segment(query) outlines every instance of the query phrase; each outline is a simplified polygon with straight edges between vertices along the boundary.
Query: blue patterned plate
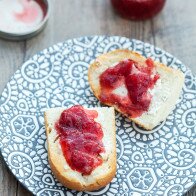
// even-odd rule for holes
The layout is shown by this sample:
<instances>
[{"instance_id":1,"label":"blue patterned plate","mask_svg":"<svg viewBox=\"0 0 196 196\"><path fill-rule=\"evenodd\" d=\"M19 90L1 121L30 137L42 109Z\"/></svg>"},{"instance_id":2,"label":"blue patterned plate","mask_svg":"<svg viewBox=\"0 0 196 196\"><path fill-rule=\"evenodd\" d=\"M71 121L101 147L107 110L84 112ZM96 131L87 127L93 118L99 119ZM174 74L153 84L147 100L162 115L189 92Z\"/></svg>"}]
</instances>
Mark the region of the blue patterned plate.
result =
<instances>
[{"instance_id":1,"label":"blue patterned plate","mask_svg":"<svg viewBox=\"0 0 196 196\"><path fill-rule=\"evenodd\" d=\"M114 36L111 37L99 36L75 38L48 48L35 55L22 65L21 69L16 72L4 90L0 99L0 129L1 133L0 138L0 145L3 157L11 171L22 184L30 191L34 194L40 196L72 196L105 195L110 196L114 195L119 196L125 195L146 196L162 195L167 196L180 196L193 186L196 180L196 77L177 59L170 54L149 44L136 40L131 40L127 38ZM69 190L62 186L53 176L50 169L47 158L47 149L43 115L44 110L48 108L62 106L66 107L76 104L80 104L90 107L101 105L91 92L87 79L87 74L88 66L98 55L118 48L127 48L138 52L170 66L180 69L185 73L186 78L182 93L173 112L168 116L167 120L163 122L153 130L149 132L145 132L138 126L116 112L117 140L117 151L118 155L117 170L116 176L109 185L99 191L91 192L78 192L73 190Z\"/></svg>"}]
</instances>

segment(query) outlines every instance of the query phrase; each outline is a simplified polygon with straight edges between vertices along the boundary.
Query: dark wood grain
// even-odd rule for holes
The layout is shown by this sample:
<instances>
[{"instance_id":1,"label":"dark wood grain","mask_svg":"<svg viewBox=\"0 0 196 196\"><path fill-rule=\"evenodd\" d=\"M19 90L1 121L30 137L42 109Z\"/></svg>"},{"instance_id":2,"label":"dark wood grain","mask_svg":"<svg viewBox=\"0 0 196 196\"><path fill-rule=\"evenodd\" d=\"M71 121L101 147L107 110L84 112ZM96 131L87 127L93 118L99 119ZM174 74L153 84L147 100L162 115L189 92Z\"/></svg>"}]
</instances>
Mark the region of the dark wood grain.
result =
<instances>
[{"instance_id":1,"label":"dark wood grain","mask_svg":"<svg viewBox=\"0 0 196 196\"><path fill-rule=\"evenodd\" d=\"M180 59L196 73L196 60L195 56L196 52L196 14L195 10L196 6L196 0L190 0L183 1L175 0L168 0L164 11L152 20L137 22L129 21L121 18L113 12L109 0L87 0L83 1L73 0L60 0L56 1L50 1L53 3L51 15L47 26L44 31L32 39L20 42L13 42L2 40L0 40L0 93L11 76L23 62L37 52L58 42L65 41L66 39L88 35L118 35L141 40L155 45L164 49ZM0 157L0 196L27 196L31 194L20 185L10 173L5 165L4 161ZM195 196L195 193L190 193L186 196Z\"/></svg>"},{"instance_id":2,"label":"dark wood grain","mask_svg":"<svg viewBox=\"0 0 196 196\"><path fill-rule=\"evenodd\" d=\"M196 5L196 1L189 0L183 1L175 0L168 1L164 10L159 16L153 19L153 29L155 37L155 45L166 50L175 56L179 59L186 65L192 69L193 73L196 73L196 60L195 56L196 52L196 10L195 12Z\"/></svg>"},{"instance_id":3,"label":"dark wood grain","mask_svg":"<svg viewBox=\"0 0 196 196\"><path fill-rule=\"evenodd\" d=\"M8 169L1 156L0 157L0 195L3 196L15 196L17 192L17 181L13 176L9 170L8 172Z\"/></svg>"},{"instance_id":4,"label":"dark wood grain","mask_svg":"<svg viewBox=\"0 0 196 196\"><path fill-rule=\"evenodd\" d=\"M17 191L15 193L16 196L32 196L32 194L27 190L19 183L18 182ZM10 194L10 196L11 196L11 195Z\"/></svg>"},{"instance_id":5,"label":"dark wood grain","mask_svg":"<svg viewBox=\"0 0 196 196\"><path fill-rule=\"evenodd\" d=\"M4 87L17 68L21 65L24 60L24 43L22 42L18 43L14 42L9 42L4 40L0 40L0 87L0 91L2 91ZM17 191L17 186L18 182L17 181L8 169L1 156L0 154L0 195L3 196L12 196L16 195Z\"/></svg>"}]
</instances>

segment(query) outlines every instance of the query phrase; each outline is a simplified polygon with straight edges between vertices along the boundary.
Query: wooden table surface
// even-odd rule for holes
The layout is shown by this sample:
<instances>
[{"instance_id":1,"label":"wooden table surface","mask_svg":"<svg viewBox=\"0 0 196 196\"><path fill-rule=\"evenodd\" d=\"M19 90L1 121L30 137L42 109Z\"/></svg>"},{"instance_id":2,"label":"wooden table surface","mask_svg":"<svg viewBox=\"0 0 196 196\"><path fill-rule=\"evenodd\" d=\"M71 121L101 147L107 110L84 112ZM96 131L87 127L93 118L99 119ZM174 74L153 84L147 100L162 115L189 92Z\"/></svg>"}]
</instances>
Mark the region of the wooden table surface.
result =
<instances>
[{"instance_id":1,"label":"wooden table surface","mask_svg":"<svg viewBox=\"0 0 196 196\"><path fill-rule=\"evenodd\" d=\"M52 12L47 26L43 32L32 39L19 42L13 42L0 39L0 93L2 91L9 79L22 64L26 60L38 51L39 51L58 42L61 42L67 39L87 35L118 35L141 40L147 42L164 49L178 58L186 65L191 68L194 74L196 73L196 1L192 0L180 1L182 0L168 0L163 12L153 19L143 22L132 22L121 18L113 12L109 0L85 0L81 1L77 0L52 0ZM4 162L2 157L0 157L0 196L27 196L31 194L20 185L14 177L8 170ZM196 190L192 189L186 196L196 196Z\"/></svg>"}]
</instances>

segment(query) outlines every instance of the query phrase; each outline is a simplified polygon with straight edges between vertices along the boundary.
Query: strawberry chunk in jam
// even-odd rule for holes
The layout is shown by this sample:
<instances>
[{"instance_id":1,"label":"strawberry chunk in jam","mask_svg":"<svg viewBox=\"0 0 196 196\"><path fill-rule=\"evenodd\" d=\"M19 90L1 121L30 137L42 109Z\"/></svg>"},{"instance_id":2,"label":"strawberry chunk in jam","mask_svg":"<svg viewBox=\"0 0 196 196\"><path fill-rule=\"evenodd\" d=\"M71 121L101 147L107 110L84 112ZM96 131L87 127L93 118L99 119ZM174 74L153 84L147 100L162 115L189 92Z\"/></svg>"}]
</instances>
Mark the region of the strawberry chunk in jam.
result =
<instances>
[{"instance_id":1,"label":"strawberry chunk in jam","mask_svg":"<svg viewBox=\"0 0 196 196\"><path fill-rule=\"evenodd\" d=\"M102 141L103 136L103 132L100 124L94 120L99 114L94 110L85 110L81 105L76 105L62 112L59 120L56 122L55 127L59 135L60 143L64 156L67 162L72 169L82 173L82 175L88 175L98 166L102 164L102 159L100 153L105 151Z\"/></svg>"},{"instance_id":2,"label":"strawberry chunk in jam","mask_svg":"<svg viewBox=\"0 0 196 196\"><path fill-rule=\"evenodd\" d=\"M135 118L140 116L143 112L148 111L151 101L152 97L148 90L153 88L156 82L160 77L158 73L155 73L153 61L150 58L146 60L146 66L139 65L138 63L130 59L122 61L113 67L107 69L100 75L100 79L101 93L99 97L100 101L107 104L111 105L115 104L125 113L129 115L130 117ZM126 88L127 94L119 93L121 94L115 93L116 88L117 89L121 87Z\"/></svg>"}]
</instances>

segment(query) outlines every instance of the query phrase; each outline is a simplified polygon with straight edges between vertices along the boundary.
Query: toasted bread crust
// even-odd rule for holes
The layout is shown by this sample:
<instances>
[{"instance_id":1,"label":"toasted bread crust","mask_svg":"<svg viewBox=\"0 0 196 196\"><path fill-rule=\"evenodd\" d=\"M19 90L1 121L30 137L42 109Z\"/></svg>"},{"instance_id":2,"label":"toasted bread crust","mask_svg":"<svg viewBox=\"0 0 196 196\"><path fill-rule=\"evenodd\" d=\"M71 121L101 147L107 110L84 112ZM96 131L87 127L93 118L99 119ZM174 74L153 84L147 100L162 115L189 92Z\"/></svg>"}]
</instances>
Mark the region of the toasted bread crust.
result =
<instances>
[{"instance_id":1,"label":"toasted bread crust","mask_svg":"<svg viewBox=\"0 0 196 196\"><path fill-rule=\"evenodd\" d=\"M79 191L90 191L97 190L109 184L114 177L116 172L116 149L115 128L115 119L111 117L112 123L113 131L111 139L111 142L113 146L113 150L112 155L109 155L108 161L107 165L109 166L109 172L108 172L101 174L94 179L93 179L92 183L88 183L86 184L82 182L78 179L74 177L67 176L66 173L67 172L64 166L66 163L66 161L61 151L59 155L57 147L54 147L50 140L50 135L52 131L55 131L51 126L48 121L47 113L45 111L44 115L46 131L47 138L48 152L48 158L51 169L56 178L66 187L70 189L73 189ZM59 141L57 138L56 142L54 137L55 144L56 143L58 143L57 146L58 144L59 146ZM70 172L71 168L68 168L69 172ZM113 117L114 115L114 108L113 110ZM101 166L98 167L102 167L102 164ZM94 169L97 170L97 168ZM82 174L81 177L82 179Z\"/></svg>"},{"instance_id":2,"label":"toasted bread crust","mask_svg":"<svg viewBox=\"0 0 196 196\"><path fill-rule=\"evenodd\" d=\"M146 58L136 52L124 49L117 49L119 50L112 51L101 55L91 64L90 64L88 72L88 78L90 86L95 96L99 99L99 96L101 92L99 81L95 81L95 80L99 80L98 75L97 73L96 75L97 70L101 68L104 71L108 68L113 66L115 63L115 65L119 62L125 59L131 59L141 64L145 64ZM156 69L162 70L167 73L174 74L179 81L179 86L182 86L184 82L184 76L182 72L178 70L175 70L161 63L154 61L154 66L155 64ZM123 112L119 109L117 105L110 104L106 104L106 105L114 107L117 111L121 113L140 126L147 130L151 130L156 126L142 123L140 119L138 118L132 118L127 114ZM178 88L176 94L180 93ZM175 96L178 98L179 96L180 95ZM162 120L163 119L159 120L162 121Z\"/></svg>"}]
</instances>

